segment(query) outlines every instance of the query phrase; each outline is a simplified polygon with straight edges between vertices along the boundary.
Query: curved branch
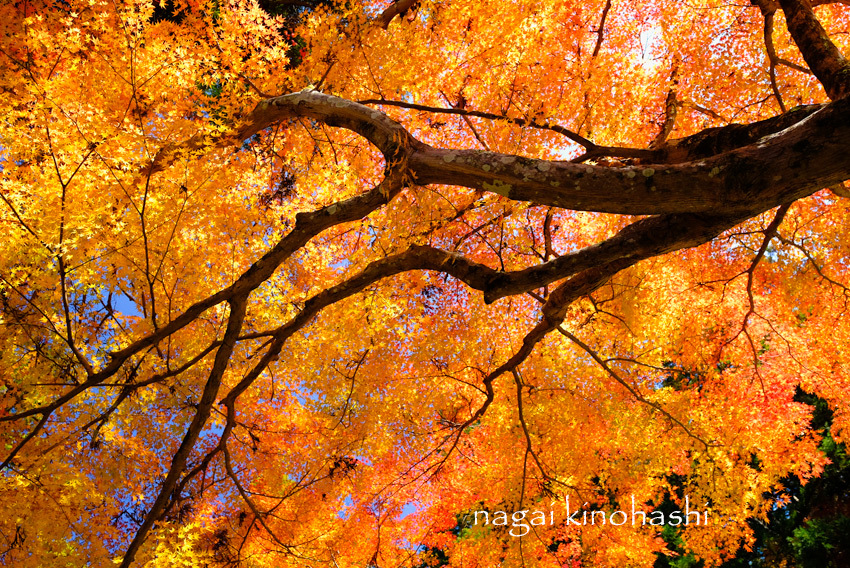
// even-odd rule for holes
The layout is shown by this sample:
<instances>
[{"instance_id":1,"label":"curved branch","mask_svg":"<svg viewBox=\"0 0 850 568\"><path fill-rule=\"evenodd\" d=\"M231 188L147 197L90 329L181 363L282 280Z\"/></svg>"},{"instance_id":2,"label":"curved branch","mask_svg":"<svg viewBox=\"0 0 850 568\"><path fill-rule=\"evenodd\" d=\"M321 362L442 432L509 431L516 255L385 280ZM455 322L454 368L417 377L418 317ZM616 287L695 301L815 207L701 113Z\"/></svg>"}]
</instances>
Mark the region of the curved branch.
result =
<instances>
[{"instance_id":1,"label":"curved branch","mask_svg":"<svg viewBox=\"0 0 850 568\"><path fill-rule=\"evenodd\" d=\"M376 20L380 27L386 30L393 19L397 16L403 17L410 10L416 10L420 0L396 0L385 10L380 15Z\"/></svg>"},{"instance_id":2,"label":"curved branch","mask_svg":"<svg viewBox=\"0 0 850 568\"><path fill-rule=\"evenodd\" d=\"M352 296L380 280L404 272L423 269L444 272L456 277L475 289L485 289L493 275L501 274L483 265L464 259L455 253L449 253L427 246L416 246L403 253L387 257L369 264L363 271L343 282L321 292L306 301L302 310L294 318L271 333L273 339L262 358L222 399L220 403L231 409L238 396L245 392L270 364L277 359L287 339L310 322L327 306ZM464 427L474 422L483 414L493 397L492 382L501 375L521 364L528 356L539 341L563 320L568 305L578 298L588 294L604 284L612 276L621 270L637 262L637 258L622 258L611 262L602 263L583 270L559 285L550 295L542 309L543 318L524 338L522 347L506 362L488 375L484 380L487 402Z\"/></svg>"},{"instance_id":3,"label":"curved branch","mask_svg":"<svg viewBox=\"0 0 850 568\"><path fill-rule=\"evenodd\" d=\"M806 195L850 177L850 155L845 151L850 142L850 103L841 100L825 106L804 107L795 112L749 125L732 125L683 139L671 141L654 151L632 149L642 156L658 158L658 162L619 168L529 158L484 151L433 148L413 138L404 127L381 112L356 103L314 91L303 91L262 101L228 140L242 140L277 122L300 116L352 130L366 138L382 152L389 166L394 166L419 185L436 184L457 185L500 194L512 199L577 210L640 215L724 210L752 215ZM166 152L171 157L186 149ZM168 160L157 159L160 168Z\"/></svg>"},{"instance_id":4,"label":"curved branch","mask_svg":"<svg viewBox=\"0 0 850 568\"><path fill-rule=\"evenodd\" d=\"M261 101L232 137L241 141L274 124L296 117L311 118L327 125L345 128L363 136L381 151L388 164L399 159L411 148L415 148L421 144L412 137L404 127L381 112L368 108L362 104L312 90L305 90Z\"/></svg>"}]
</instances>

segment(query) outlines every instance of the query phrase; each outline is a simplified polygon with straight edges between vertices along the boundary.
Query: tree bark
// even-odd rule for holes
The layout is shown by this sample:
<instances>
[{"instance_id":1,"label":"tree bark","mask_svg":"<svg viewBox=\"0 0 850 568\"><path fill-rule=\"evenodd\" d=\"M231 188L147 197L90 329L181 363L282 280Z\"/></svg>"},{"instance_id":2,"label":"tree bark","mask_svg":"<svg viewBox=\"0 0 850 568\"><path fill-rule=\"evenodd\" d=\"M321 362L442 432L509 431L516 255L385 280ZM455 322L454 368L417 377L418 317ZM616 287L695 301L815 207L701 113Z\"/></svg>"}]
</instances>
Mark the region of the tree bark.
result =
<instances>
[{"instance_id":1,"label":"tree bark","mask_svg":"<svg viewBox=\"0 0 850 568\"><path fill-rule=\"evenodd\" d=\"M743 129L736 137L744 142L761 128L768 132L791 121L790 125L737 148L733 142L707 137L690 150L681 142L666 147L709 156L677 163L650 163L624 167L612 167L528 158L495 152L433 148L415 139L402 126L383 113L360 104L314 91L304 91L262 101L239 131L238 138L243 139L274 123L299 115L360 133L381 151L388 163L406 162L409 181L418 185L439 184L461 186L502 195L510 199L576 210L638 215L712 212L738 217L755 215L786 202L793 201L850 178L850 100L839 100L816 109L803 109L798 115ZM722 150L731 145L733 149L711 155L712 143Z\"/></svg>"}]
</instances>

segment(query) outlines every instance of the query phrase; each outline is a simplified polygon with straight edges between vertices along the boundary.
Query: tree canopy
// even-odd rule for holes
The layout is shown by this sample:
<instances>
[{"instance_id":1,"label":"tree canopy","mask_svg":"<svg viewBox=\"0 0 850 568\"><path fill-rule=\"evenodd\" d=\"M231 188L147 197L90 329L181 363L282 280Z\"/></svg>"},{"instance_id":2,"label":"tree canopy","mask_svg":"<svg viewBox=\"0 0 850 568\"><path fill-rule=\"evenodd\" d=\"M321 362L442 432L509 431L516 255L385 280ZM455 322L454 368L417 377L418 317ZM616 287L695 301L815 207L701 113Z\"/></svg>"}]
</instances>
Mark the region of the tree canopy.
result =
<instances>
[{"instance_id":1,"label":"tree canopy","mask_svg":"<svg viewBox=\"0 0 850 568\"><path fill-rule=\"evenodd\" d=\"M850 389L848 224L850 188L850 1L754 0L750 3L630 1L352 0L16 0L0 3L0 438L0 563L12 566L329 566L636 566L685 558L715 567L766 541L755 529L800 495L807 496L805 516L822 505L824 491L800 489L845 458ZM707 524L620 522L616 511L664 512L697 509ZM815 405L831 418L812 422Z\"/></svg>"}]
</instances>

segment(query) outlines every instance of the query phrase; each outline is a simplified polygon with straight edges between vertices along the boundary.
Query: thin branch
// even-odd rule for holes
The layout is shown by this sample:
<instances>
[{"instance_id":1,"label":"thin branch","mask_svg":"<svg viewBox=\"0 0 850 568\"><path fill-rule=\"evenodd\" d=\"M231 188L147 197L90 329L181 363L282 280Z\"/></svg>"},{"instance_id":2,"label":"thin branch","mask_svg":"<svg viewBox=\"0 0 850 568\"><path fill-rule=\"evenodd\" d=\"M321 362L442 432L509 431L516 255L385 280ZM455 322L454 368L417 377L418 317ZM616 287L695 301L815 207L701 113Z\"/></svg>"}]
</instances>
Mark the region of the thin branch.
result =
<instances>
[{"instance_id":1,"label":"thin branch","mask_svg":"<svg viewBox=\"0 0 850 568\"><path fill-rule=\"evenodd\" d=\"M251 510L255 518L265 530L275 543L289 553L292 553L290 546L282 542L265 522L265 516L259 510L245 490L242 486L232 468L230 454L225 443L221 450L223 454L225 467L228 476L236 487L239 494Z\"/></svg>"},{"instance_id":2,"label":"thin branch","mask_svg":"<svg viewBox=\"0 0 850 568\"><path fill-rule=\"evenodd\" d=\"M781 112L785 113L787 109L785 105L776 80L776 69L779 59L776 53L773 38L773 32L774 12L767 13L766 14L763 9L764 19L764 42L768 56L769 62L769 76L773 93L780 108Z\"/></svg>"},{"instance_id":3,"label":"thin branch","mask_svg":"<svg viewBox=\"0 0 850 568\"><path fill-rule=\"evenodd\" d=\"M801 244L789 239L779 237L780 242L793 247L800 251L806 258L815 270L819 277L828 283L842 290L845 296L850 296L850 287L843 284L826 275L822 267L817 262L809 250Z\"/></svg>"},{"instance_id":4,"label":"thin branch","mask_svg":"<svg viewBox=\"0 0 850 568\"><path fill-rule=\"evenodd\" d=\"M610 376L623 387L638 401L649 406L664 415L666 418L679 427L691 438L701 443L706 450L717 445L708 443L698 436L693 433L683 422L673 416L660 405L647 399L638 392L636 388L632 386L618 375L596 352L574 335L559 325L557 329L559 332L581 348L590 355L593 360Z\"/></svg>"},{"instance_id":5,"label":"thin branch","mask_svg":"<svg viewBox=\"0 0 850 568\"><path fill-rule=\"evenodd\" d=\"M530 434L524 415L524 410L522 394L523 384L522 378L516 368L511 369L517 389L517 405L519 420L522 429L526 440L526 450L531 455L541 474L546 479L551 478L546 472L537 454L534 450Z\"/></svg>"},{"instance_id":6,"label":"thin branch","mask_svg":"<svg viewBox=\"0 0 850 568\"><path fill-rule=\"evenodd\" d=\"M756 267L766 252L770 242L777 234L778 229L792 205L790 202L779 207L772 221L764 231L764 239L756 255L747 271L748 277L746 288L750 307L750 312L747 317L754 311L753 280Z\"/></svg>"},{"instance_id":7,"label":"thin branch","mask_svg":"<svg viewBox=\"0 0 850 568\"><path fill-rule=\"evenodd\" d=\"M592 58L596 58L600 51L604 38L604 28L607 17L612 5L612 0L607 0L602 12L599 25L596 31L597 35L597 39L592 54Z\"/></svg>"},{"instance_id":8,"label":"thin branch","mask_svg":"<svg viewBox=\"0 0 850 568\"><path fill-rule=\"evenodd\" d=\"M461 115L461 117L467 125L473 134L476 139L481 145L485 150L490 151L490 147L486 142L481 136L470 119L468 115ZM457 109L461 108L460 105L456 105L452 104L446 95L441 91L441 94L448 105L449 104L453 109Z\"/></svg>"},{"instance_id":9,"label":"thin branch","mask_svg":"<svg viewBox=\"0 0 850 568\"><path fill-rule=\"evenodd\" d=\"M527 126L538 129L553 131L588 149L594 149L599 148L596 144L574 132L559 125L538 122L518 117L510 117L505 115L465 109L436 107L386 99L365 99L357 102L361 104L372 104L397 107L440 114L453 114L462 116L507 121L520 126Z\"/></svg>"},{"instance_id":10,"label":"thin branch","mask_svg":"<svg viewBox=\"0 0 850 568\"><path fill-rule=\"evenodd\" d=\"M691 101L680 101L678 104L682 107L692 109L705 115L727 124L730 122L730 121L718 113L712 110L705 107L699 105Z\"/></svg>"}]
</instances>

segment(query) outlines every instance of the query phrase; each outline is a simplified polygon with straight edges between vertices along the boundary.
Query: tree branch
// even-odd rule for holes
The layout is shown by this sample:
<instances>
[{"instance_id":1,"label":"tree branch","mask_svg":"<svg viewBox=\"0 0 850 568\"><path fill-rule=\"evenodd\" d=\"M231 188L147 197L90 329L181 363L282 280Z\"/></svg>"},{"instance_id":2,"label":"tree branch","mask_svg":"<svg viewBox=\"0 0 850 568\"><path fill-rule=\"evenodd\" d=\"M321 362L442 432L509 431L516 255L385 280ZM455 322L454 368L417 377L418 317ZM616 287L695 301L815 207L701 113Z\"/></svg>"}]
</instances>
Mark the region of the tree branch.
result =
<instances>
[{"instance_id":1,"label":"tree branch","mask_svg":"<svg viewBox=\"0 0 850 568\"><path fill-rule=\"evenodd\" d=\"M527 126L537 129L553 131L588 149L597 148L596 144L576 133L562 126L548 123L539 123L533 120L528 120L518 117L511 117L499 114L459 108L448 108L436 107L400 101L381 99L368 99L359 101L359 104L373 104L398 107L408 109L441 114L453 114L468 117L474 117L487 119L508 121L519 126Z\"/></svg>"},{"instance_id":2,"label":"tree branch","mask_svg":"<svg viewBox=\"0 0 850 568\"><path fill-rule=\"evenodd\" d=\"M634 387L622 378L592 349L574 335L559 325L557 329L560 333L566 337L590 355L593 360L611 377L628 391L636 400L652 408L660 413L672 423L682 429L688 436L702 444L706 451L715 444L710 444L695 434L681 421L668 412L664 407L654 402L647 399Z\"/></svg>"},{"instance_id":3,"label":"tree branch","mask_svg":"<svg viewBox=\"0 0 850 568\"><path fill-rule=\"evenodd\" d=\"M591 58L596 58L600 52L602 44L604 40L604 28L607 17L612 5L612 0L607 0L602 12L599 25L597 31L597 38Z\"/></svg>"},{"instance_id":4,"label":"tree branch","mask_svg":"<svg viewBox=\"0 0 850 568\"><path fill-rule=\"evenodd\" d=\"M756 143L760 139L789 128L825 106L817 104L797 107L784 114L748 124L734 123L719 127L711 127L684 138L670 140L658 149L655 161L661 163L683 163L689 161L695 161ZM714 112L690 102L683 102L682 106L693 109L719 120L726 122L725 118Z\"/></svg>"},{"instance_id":5,"label":"tree branch","mask_svg":"<svg viewBox=\"0 0 850 568\"><path fill-rule=\"evenodd\" d=\"M677 96L679 68L679 60L677 56L673 61L670 79L670 86L665 103L664 119L661 129L650 145L649 148L656 148L662 145L667 139L675 127L678 108Z\"/></svg>"},{"instance_id":6,"label":"tree branch","mask_svg":"<svg viewBox=\"0 0 850 568\"><path fill-rule=\"evenodd\" d=\"M393 19L397 16L403 17L410 9L416 10L420 0L396 0L385 10L379 15L376 21L380 27L386 30Z\"/></svg>"},{"instance_id":7,"label":"tree branch","mask_svg":"<svg viewBox=\"0 0 850 568\"><path fill-rule=\"evenodd\" d=\"M172 458L171 464L155 501L146 515L144 520L127 549L120 565L121 568L127 568L133 563L135 556L148 534L167 506L183 472L187 461L210 414L245 317L247 301L247 294L230 300L230 314L226 331L221 344L216 354L210 374L203 391L194 416L177 451Z\"/></svg>"},{"instance_id":8,"label":"tree branch","mask_svg":"<svg viewBox=\"0 0 850 568\"><path fill-rule=\"evenodd\" d=\"M763 34L765 47L768 55L769 63L769 76L773 93L776 100L780 108L781 112L785 113L787 110L780 92L776 79L776 67L779 61L775 48L773 40L773 34L774 12L765 13L763 9L764 19L764 30Z\"/></svg>"},{"instance_id":9,"label":"tree branch","mask_svg":"<svg viewBox=\"0 0 850 568\"><path fill-rule=\"evenodd\" d=\"M808 0L778 0L785 14L788 29L808 66L824 87L829 97L834 100L840 99L850 94L850 65L829 37L827 33L816 17Z\"/></svg>"},{"instance_id":10,"label":"tree branch","mask_svg":"<svg viewBox=\"0 0 850 568\"><path fill-rule=\"evenodd\" d=\"M850 139L850 102L836 101L794 124L783 131L752 144L696 161L668 164L663 163L617 168L532 159L481 151L440 149L429 147L412 152L410 166L418 185L437 184L456 185L493 192L512 199L576 210L642 215L723 210L731 214L746 213L753 215L785 202L794 200L850 177L850 155L845 151ZM662 150L670 156L675 148L687 155L688 149L671 145ZM747 137L754 131L750 128L740 127Z\"/></svg>"}]
</instances>

